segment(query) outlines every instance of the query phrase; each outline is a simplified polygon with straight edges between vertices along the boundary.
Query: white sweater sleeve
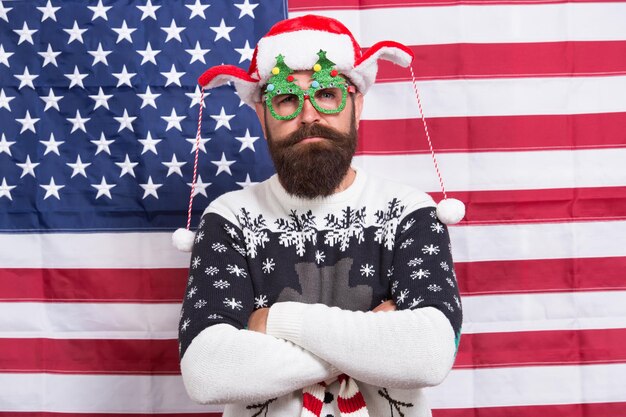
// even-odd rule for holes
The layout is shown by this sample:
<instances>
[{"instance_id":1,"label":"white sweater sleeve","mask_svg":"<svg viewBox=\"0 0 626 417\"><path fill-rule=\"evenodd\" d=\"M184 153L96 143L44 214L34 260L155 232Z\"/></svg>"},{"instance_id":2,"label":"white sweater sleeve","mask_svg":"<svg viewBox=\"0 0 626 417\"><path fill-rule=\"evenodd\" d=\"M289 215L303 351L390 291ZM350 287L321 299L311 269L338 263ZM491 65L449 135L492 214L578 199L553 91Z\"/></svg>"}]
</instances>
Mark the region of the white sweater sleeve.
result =
<instances>
[{"instance_id":1,"label":"white sweater sleeve","mask_svg":"<svg viewBox=\"0 0 626 417\"><path fill-rule=\"evenodd\" d=\"M185 353L180 363L182 377L189 396L196 402L207 404L220 404L238 402L251 402L278 397L310 385L336 376L341 373L331 365L291 342L264 334L246 330L239 330L229 324L217 324L206 329L196 336Z\"/></svg>"},{"instance_id":2,"label":"white sweater sleeve","mask_svg":"<svg viewBox=\"0 0 626 417\"><path fill-rule=\"evenodd\" d=\"M433 307L387 312L355 312L318 304L306 304L295 302L275 303L270 309L267 324L267 334L282 338L298 345L332 364L343 372L361 381L377 386L409 389L437 385L443 381L452 367L456 352L454 331L449 321L441 311Z\"/></svg>"}]
</instances>

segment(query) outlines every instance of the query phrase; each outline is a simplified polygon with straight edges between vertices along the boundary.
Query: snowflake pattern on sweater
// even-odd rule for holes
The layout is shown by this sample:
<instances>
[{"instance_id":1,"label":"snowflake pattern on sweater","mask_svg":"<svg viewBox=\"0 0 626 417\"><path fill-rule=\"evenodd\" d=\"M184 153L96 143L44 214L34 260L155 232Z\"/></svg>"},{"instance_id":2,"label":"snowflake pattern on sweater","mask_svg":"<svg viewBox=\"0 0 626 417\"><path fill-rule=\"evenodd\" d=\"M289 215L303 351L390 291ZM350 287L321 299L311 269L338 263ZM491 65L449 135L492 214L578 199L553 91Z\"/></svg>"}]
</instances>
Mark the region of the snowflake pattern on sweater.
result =
<instances>
[{"instance_id":1,"label":"snowflake pattern on sweater","mask_svg":"<svg viewBox=\"0 0 626 417\"><path fill-rule=\"evenodd\" d=\"M320 206L267 204L274 196L268 192L253 193L247 190L226 194L204 213L191 257L190 277L183 304L179 327L180 355L181 359L193 338L206 328L219 323L227 323L239 329L246 328L248 318L254 310L285 301L323 304L353 311L369 311L385 300L393 299L399 310L432 307L439 309L450 321L458 342L462 323L462 309L451 252L447 227L437 220L433 201L423 193L407 191L406 187L395 189L391 184L381 192L372 191L335 205ZM256 207L272 207L276 209L261 211Z\"/></svg>"}]
</instances>

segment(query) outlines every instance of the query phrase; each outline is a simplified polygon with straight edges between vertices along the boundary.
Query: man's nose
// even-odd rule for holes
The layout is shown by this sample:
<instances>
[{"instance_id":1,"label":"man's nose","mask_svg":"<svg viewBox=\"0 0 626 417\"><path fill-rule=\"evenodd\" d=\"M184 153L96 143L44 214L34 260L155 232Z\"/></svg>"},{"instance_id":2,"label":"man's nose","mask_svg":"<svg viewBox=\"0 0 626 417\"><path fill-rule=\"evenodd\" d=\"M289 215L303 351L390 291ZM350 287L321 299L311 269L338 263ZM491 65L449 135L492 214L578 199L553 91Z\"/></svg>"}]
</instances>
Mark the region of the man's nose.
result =
<instances>
[{"instance_id":1,"label":"man's nose","mask_svg":"<svg viewBox=\"0 0 626 417\"><path fill-rule=\"evenodd\" d=\"M301 113L301 124L308 124L320 121L320 115L319 113L312 104L309 95L304 95L303 106Z\"/></svg>"}]
</instances>

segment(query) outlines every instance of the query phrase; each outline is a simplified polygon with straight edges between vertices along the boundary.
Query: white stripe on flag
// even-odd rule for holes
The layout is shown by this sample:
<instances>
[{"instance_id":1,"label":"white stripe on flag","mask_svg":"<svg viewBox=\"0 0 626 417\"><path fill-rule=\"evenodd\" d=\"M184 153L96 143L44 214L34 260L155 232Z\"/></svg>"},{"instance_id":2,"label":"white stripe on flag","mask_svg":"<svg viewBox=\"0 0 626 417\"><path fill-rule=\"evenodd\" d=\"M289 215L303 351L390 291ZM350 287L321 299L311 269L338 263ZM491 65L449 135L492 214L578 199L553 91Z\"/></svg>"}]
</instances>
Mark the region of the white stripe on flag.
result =
<instances>
[{"instance_id":1,"label":"white stripe on flag","mask_svg":"<svg viewBox=\"0 0 626 417\"><path fill-rule=\"evenodd\" d=\"M626 364L611 364L607 365L515 367L482 369L453 370L440 386L428 389L429 405L434 408L458 408L570 404L602 402L619 402L626 401Z\"/></svg>"},{"instance_id":2,"label":"white stripe on flag","mask_svg":"<svg viewBox=\"0 0 626 417\"><path fill-rule=\"evenodd\" d=\"M425 117L505 116L510 115L555 115L622 112L626 111L626 76L606 76L582 77L515 78L475 79L418 81L417 86L419 91ZM390 82L374 84L365 96L362 119L369 120L420 118L418 105L411 82Z\"/></svg>"},{"instance_id":3,"label":"white stripe on flag","mask_svg":"<svg viewBox=\"0 0 626 417\"><path fill-rule=\"evenodd\" d=\"M626 401L626 364L605 365L517 367L459 370L453 370L442 385L427 390L430 406L437 408L458 408L529 405L566 404L592 402L612 402ZM61 375L55 374L0 374L0 401L3 405L3 411L29 411L101 413L162 413L214 411L222 410L220 406L203 406L193 403L187 396L180 376Z\"/></svg>"},{"instance_id":4,"label":"white stripe on flag","mask_svg":"<svg viewBox=\"0 0 626 417\"><path fill-rule=\"evenodd\" d=\"M464 316L463 321L463 334L476 333L559 330L569 330L626 328L626 291L611 291L599 292L580 292L506 295L472 296L462 298Z\"/></svg>"},{"instance_id":5,"label":"white stripe on flag","mask_svg":"<svg viewBox=\"0 0 626 417\"><path fill-rule=\"evenodd\" d=\"M624 166L626 159L626 148L608 149L557 150L551 151L447 153L437 154L437 159L447 191L517 190L622 186L626 185L626 170ZM354 160L355 165L362 168L367 172L394 181L399 181L426 192L441 191L430 153L409 155L357 156ZM442 141L446 138L436 138L435 149L437 140Z\"/></svg>"},{"instance_id":6,"label":"white stripe on flag","mask_svg":"<svg viewBox=\"0 0 626 417\"><path fill-rule=\"evenodd\" d=\"M397 7L356 10L311 10L289 13L290 18L312 13L336 18L348 27L362 47L368 47L379 41L389 39L409 45L464 43L505 43L606 40L626 40L626 26L623 21L626 14L626 3L608 2L592 2L586 3L483 5L466 5L427 7Z\"/></svg>"},{"instance_id":7,"label":"white stripe on flag","mask_svg":"<svg viewBox=\"0 0 626 417\"><path fill-rule=\"evenodd\" d=\"M86 375L29 374L0 374L0 403L4 412L13 411L85 413L150 413L205 412L221 412L224 407L201 405L193 402L186 393L181 376L156 376Z\"/></svg>"},{"instance_id":8,"label":"white stripe on flag","mask_svg":"<svg viewBox=\"0 0 626 417\"><path fill-rule=\"evenodd\" d=\"M626 256L626 221L607 221L543 223L495 225L476 225L450 227L454 260L458 262L497 260L512 260L608 257ZM158 268L162 267L189 268L189 254L182 254L173 248L166 249L171 237L171 233L135 233L129 234L137 247L141 246L143 253L138 254L117 242L126 240L125 233L101 233L97 234L0 234L0 247L5 248L0 254L0 264L5 268ZM38 257L33 259L30 255L39 252L46 247L46 258ZM159 256L148 256L152 248ZM73 256L80 248L81 258Z\"/></svg>"},{"instance_id":9,"label":"white stripe on flag","mask_svg":"<svg viewBox=\"0 0 626 417\"><path fill-rule=\"evenodd\" d=\"M133 303L55 303L8 302L0 304L0 337L7 338L99 339L176 339L180 308L178 303L159 304ZM618 328L626 328L626 292L622 291L562 292L539 294L513 294L463 297L464 317L463 333L557 330L572 330Z\"/></svg>"},{"instance_id":10,"label":"white stripe on flag","mask_svg":"<svg viewBox=\"0 0 626 417\"><path fill-rule=\"evenodd\" d=\"M450 231L453 253L453 259L457 262L469 262L503 260L585 258L626 256L626 221L617 221L540 223L517 225L490 225L451 227Z\"/></svg>"}]
</instances>

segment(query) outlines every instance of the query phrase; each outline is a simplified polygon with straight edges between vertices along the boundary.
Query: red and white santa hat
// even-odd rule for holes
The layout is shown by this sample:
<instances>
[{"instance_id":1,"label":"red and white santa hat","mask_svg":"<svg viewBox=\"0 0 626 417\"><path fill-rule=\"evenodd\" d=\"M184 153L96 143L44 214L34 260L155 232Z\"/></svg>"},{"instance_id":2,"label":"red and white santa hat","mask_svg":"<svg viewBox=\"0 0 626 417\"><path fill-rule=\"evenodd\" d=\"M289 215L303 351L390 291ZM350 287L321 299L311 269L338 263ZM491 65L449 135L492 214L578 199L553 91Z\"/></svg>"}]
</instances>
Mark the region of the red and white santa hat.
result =
<instances>
[{"instance_id":1,"label":"red and white santa hat","mask_svg":"<svg viewBox=\"0 0 626 417\"><path fill-rule=\"evenodd\" d=\"M341 22L328 17L313 15L306 15L299 17L277 22L264 37L260 39L254 51L251 63L247 72L233 65L221 65L210 68L197 80L203 88L213 88L232 81L241 100L252 106L261 100L261 89L272 75L271 71L276 64L276 59L279 54L283 54L286 65L293 70L311 70L319 58L317 54L320 49L326 51L326 57L336 64L334 68L348 77L361 93L365 94L375 81L379 59L387 60L404 67L409 67L414 57L412 51L404 45L391 41L382 41L372 45L363 55L359 45L352 34Z\"/></svg>"}]
</instances>

